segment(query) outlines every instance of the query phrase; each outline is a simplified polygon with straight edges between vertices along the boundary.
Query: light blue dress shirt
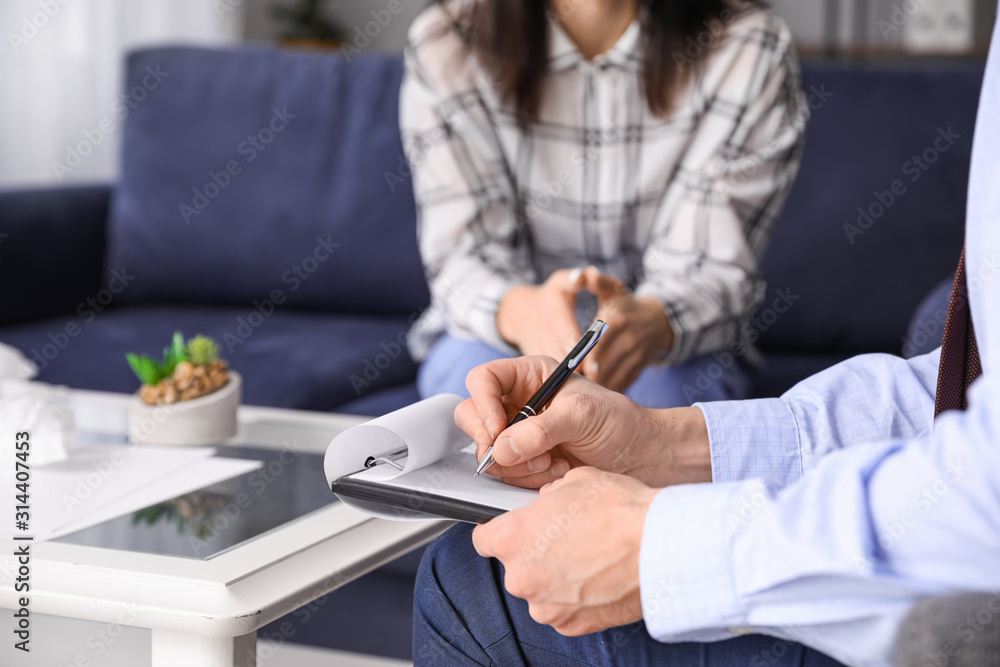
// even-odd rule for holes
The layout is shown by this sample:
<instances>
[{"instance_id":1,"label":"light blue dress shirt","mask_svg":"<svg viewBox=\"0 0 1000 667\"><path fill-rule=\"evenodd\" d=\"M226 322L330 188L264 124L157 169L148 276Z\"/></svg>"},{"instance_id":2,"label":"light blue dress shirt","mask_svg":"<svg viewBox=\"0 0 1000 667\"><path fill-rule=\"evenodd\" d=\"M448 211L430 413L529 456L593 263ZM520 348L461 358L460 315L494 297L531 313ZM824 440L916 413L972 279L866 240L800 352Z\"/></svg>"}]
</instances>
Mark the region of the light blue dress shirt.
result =
<instances>
[{"instance_id":1,"label":"light blue dress shirt","mask_svg":"<svg viewBox=\"0 0 1000 667\"><path fill-rule=\"evenodd\" d=\"M968 412L948 412L932 420L939 351L908 361L888 355L865 355L846 361L799 384L779 399L701 404L709 428L714 483L671 487L659 492L648 512L640 555L642 601L646 627L660 641L713 641L748 632L763 633L809 645L848 665L890 665L896 630L908 610L921 597L956 591L1000 591L1000 37L995 37L987 66L974 140L966 232L969 297L984 373L971 389ZM963 639L975 636L977 620L970 618L958 632ZM773 656L785 649L775 641Z\"/></svg>"}]
</instances>

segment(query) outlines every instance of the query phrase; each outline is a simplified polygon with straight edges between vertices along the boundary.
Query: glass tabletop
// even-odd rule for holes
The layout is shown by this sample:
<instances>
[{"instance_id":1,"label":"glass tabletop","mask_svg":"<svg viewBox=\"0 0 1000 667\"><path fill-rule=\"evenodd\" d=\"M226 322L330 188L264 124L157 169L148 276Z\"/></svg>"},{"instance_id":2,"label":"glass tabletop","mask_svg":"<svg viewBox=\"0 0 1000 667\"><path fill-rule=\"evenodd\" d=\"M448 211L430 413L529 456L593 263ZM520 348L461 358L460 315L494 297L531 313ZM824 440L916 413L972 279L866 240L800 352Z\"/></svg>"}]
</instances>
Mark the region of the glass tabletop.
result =
<instances>
[{"instance_id":1,"label":"glass tabletop","mask_svg":"<svg viewBox=\"0 0 1000 667\"><path fill-rule=\"evenodd\" d=\"M234 446L216 446L216 456L259 461L264 465L252 471L64 536L53 540L58 542L198 559L208 559L338 501L327 484L323 469L323 456L319 454L285 451L248 445Z\"/></svg>"}]
</instances>

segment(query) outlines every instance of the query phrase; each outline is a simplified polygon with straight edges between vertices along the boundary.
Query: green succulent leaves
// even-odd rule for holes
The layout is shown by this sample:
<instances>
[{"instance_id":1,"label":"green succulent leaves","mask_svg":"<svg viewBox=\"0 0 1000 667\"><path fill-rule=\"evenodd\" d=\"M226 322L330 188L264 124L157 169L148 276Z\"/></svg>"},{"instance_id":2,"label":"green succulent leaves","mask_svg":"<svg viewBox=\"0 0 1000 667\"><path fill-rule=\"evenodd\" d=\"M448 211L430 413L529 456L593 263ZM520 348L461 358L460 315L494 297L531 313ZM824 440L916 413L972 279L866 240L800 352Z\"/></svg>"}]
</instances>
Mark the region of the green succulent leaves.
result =
<instances>
[{"instance_id":1,"label":"green succulent leaves","mask_svg":"<svg viewBox=\"0 0 1000 667\"><path fill-rule=\"evenodd\" d=\"M220 347L213 339L198 334L197 336L188 341L186 349L188 361L197 366L210 364L219 360Z\"/></svg>"},{"instance_id":2,"label":"green succulent leaves","mask_svg":"<svg viewBox=\"0 0 1000 667\"><path fill-rule=\"evenodd\" d=\"M187 360L197 366L210 364L219 360L220 347L214 340L206 336L198 335L185 343L185 339L180 331L176 331L173 336L170 347L164 349L162 363L146 355L139 355L132 353L127 353L126 358L129 365L140 381L146 385L155 385L166 378L172 376L178 364Z\"/></svg>"}]
</instances>

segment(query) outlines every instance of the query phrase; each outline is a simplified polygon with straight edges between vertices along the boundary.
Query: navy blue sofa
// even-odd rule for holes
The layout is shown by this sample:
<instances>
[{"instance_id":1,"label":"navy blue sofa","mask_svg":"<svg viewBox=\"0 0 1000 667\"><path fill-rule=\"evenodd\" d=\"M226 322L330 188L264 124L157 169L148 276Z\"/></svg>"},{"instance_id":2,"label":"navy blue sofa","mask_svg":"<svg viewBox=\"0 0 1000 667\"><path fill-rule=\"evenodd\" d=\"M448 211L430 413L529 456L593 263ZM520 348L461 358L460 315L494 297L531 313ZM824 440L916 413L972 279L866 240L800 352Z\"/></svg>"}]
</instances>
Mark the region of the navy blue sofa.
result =
<instances>
[{"instance_id":1,"label":"navy blue sofa","mask_svg":"<svg viewBox=\"0 0 1000 667\"><path fill-rule=\"evenodd\" d=\"M377 415L416 400L414 363L405 351L405 332L429 301L415 241L414 202L396 123L401 60L393 56L338 57L259 49L162 48L136 52L128 59L126 88L133 90L154 70L162 81L124 119L122 177L114 185L0 192L0 271L4 308L0 310L0 340L23 350L42 367L39 380L81 388L131 392L138 384L123 361L124 350L157 352L175 329L217 337L233 367L243 373L245 403ZM775 396L799 380L846 357L866 351L902 352L912 314L925 295L953 272L962 242L967 174L982 64L976 63L913 67L805 64L803 75L813 111L802 168L762 265L771 287L754 326L767 363L755 382L756 396ZM296 640L401 657L409 656L409 624L415 554L349 585L331 597Z\"/></svg>"}]
</instances>

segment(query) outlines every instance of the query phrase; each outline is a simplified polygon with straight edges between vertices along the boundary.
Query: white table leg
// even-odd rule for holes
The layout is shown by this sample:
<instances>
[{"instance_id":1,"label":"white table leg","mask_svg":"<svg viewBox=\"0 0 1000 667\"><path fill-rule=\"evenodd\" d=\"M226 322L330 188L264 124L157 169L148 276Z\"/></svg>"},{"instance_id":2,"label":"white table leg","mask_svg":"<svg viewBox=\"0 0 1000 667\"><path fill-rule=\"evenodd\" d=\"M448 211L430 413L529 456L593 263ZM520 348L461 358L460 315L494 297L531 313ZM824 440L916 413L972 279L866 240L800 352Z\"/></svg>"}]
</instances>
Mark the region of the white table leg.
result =
<instances>
[{"instance_id":1,"label":"white table leg","mask_svg":"<svg viewBox=\"0 0 1000 667\"><path fill-rule=\"evenodd\" d=\"M153 629L152 634L152 667L257 667L256 648L256 632L238 637L208 637L186 633Z\"/></svg>"}]
</instances>

